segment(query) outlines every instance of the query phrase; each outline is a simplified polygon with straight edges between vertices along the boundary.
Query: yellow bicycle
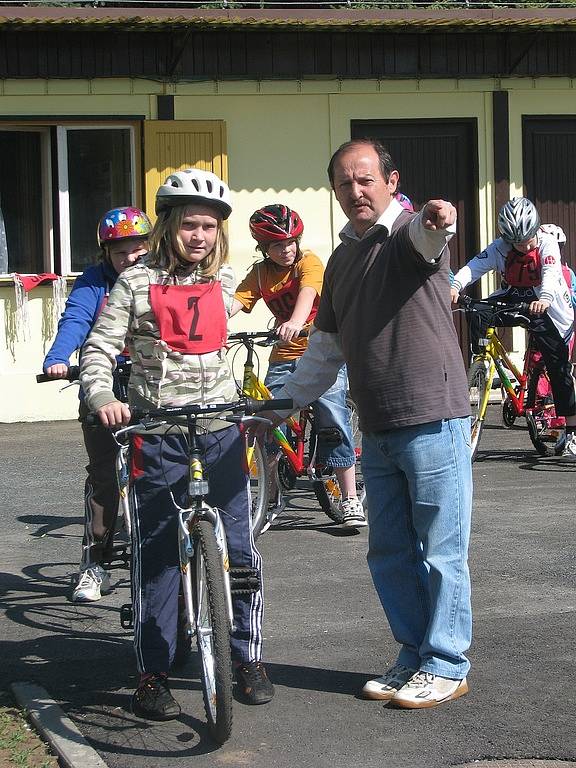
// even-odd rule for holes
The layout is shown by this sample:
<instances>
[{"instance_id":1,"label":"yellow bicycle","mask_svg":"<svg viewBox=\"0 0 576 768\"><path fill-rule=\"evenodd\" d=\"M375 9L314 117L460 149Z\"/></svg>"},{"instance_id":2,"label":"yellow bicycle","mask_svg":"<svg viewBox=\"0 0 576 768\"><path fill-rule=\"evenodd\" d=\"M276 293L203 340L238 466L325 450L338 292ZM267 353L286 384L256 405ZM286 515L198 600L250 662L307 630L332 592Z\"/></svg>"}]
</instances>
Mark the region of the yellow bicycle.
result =
<instances>
[{"instance_id":1,"label":"yellow bicycle","mask_svg":"<svg viewBox=\"0 0 576 768\"><path fill-rule=\"evenodd\" d=\"M485 420L494 378L498 372L501 387L506 393L502 408L504 426L511 427L518 416L525 416L530 438L537 452L542 456L562 454L565 438L565 419L556 415L549 378L540 353L534 346L530 335L524 359L523 371L515 365L498 334L495 326L501 314L513 319L517 325L527 326L529 322L529 305L524 303L514 305L494 299L484 299L477 301L462 295L459 302L468 313L488 307L493 311L492 323L480 341L483 351L475 356L468 372L469 393L472 410L472 461L476 457ZM516 385L511 382L511 375L516 381Z\"/></svg>"}]
</instances>

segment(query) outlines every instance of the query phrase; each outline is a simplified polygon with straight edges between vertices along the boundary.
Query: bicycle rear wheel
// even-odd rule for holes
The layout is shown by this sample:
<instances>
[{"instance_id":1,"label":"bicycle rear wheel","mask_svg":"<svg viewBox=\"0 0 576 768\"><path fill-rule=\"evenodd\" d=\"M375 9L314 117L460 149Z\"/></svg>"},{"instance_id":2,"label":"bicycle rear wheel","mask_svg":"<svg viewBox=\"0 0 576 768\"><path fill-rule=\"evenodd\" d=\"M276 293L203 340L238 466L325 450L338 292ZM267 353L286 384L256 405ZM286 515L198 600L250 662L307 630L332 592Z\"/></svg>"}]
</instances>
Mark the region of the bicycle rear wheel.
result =
<instances>
[{"instance_id":1,"label":"bicycle rear wheel","mask_svg":"<svg viewBox=\"0 0 576 768\"><path fill-rule=\"evenodd\" d=\"M548 456L561 455L565 444L565 429L554 425L558 421L551 394L550 382L544 366L540 365L532 370L528 383L526 399L526 418L529 435L532 443L539 455L544 457Z\"/></svg>"},{"instance_id":2,"label":"bicycle rear wheel","mask_svg":"<svg viewBox=\"0 0 576 768\"><path fill-rule=\"evenodd\" d=\"M473 462L476 457L483 428L485 414L481 414L481 407L487 384L487 372L485 362L481 360L477 360L471 366L468 373L468 382L471 412L471 449L472 453L471 458Z\"/></svg>"},{"instance_id":3,"label":"bicycle rear wheel","mask_svg":"<svg viewBox=\"0 0 576 768\"><path fill-rule=\"evenodd\" d=\"M329 474L313 482L313 489L319 504L324 512L330 519L339 524L343 523L343 515L340 504L342 497L342 492L335 473L331 470ZM346 398L346 403L350 410L351 429L354 442L356 458L356 490L359 500L365 505L366 493L361 468L361 439L362 439L356 405L348 394Z\"/></svg>"},{"instance_id":4,"label":"bicycle rear wheel","mask_svg":"<svg viewBox=\"0 0 576 768\"><path fill-rule=\"evenodd\" d=\"M191 532L194 542L192 593L195 613L196 639L201 662L201 678L205 710L211 735L217 743L222 744L230 737L232 726L232 666L230 644L230 628L226 604L225 589L221 559L217 546L212 524L204 519L194 523Z\"/></svg>"},{"instance_id":5,"label":"bicycle rear wheel","mask_svg":"<svg viewBox=\"0 0 576 768\"><path fill-rule=\"evenodd\" d=\"M258 537L266 520L269 497L269 471L266 451L261 441L257 440L255 443L252 458L249 464L250 485L251 495L251 523L254 540Z\"/></svg>"}]
</instances>

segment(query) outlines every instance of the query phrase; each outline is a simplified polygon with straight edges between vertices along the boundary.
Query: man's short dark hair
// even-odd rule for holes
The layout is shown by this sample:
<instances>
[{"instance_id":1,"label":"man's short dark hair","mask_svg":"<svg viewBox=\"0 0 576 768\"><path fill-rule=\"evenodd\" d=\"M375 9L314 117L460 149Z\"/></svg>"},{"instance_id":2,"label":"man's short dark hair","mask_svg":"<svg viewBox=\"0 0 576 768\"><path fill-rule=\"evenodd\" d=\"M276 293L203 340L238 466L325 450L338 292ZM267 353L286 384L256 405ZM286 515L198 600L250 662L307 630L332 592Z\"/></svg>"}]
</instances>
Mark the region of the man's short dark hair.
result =
<instances>
[{"instance_id":1,"label":"man's short dark hair","mask_svg":"<svg viewBox=\"0 0 576 768\"><path fill-rule=\"evenodd\" d=\"M334 153L329 163L327 171L330 182L332 188L334 188L334 169L335 163L339 156L349 150L363 145L372 147L378 155L381 174L386 182L389 180L391 172L397 169L388 150L380 140L372 138L359 138L343 143Z\"/></svg>"}]
</instances>

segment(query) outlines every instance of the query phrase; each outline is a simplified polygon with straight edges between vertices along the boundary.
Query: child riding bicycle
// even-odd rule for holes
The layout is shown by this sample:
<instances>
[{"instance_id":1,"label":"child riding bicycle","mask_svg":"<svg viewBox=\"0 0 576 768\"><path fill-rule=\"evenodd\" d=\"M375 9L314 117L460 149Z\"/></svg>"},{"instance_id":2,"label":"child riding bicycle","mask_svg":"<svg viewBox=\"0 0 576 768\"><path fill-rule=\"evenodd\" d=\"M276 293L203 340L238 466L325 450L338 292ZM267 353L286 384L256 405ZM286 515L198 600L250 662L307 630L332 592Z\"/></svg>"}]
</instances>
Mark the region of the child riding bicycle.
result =
<instances>
[{"instance_id":1,"label":"child riding bicycle","mask_svg":"<svg viewBox=\"0 0 576 768\"><path fill-rule=\"evenodd\" d=\"M456 273L451 289L452 302L457 303L460 292L490 270L497 270L502 275L502 288L492 294L490 298L499 297L512 304L524 302L529 303L531 316L529 329L536 347L541 353L549 376L557 415L566 417L566 443L562 457L576 459L576 393L570 358L570 346L574 328L574 314L570 293L562 272L557 237L541 230L539 213L529 199L521 197L509 200L499 212L498 227L501 236ZM490 321L488 314L474 313L471 325L472 344L475 351Z\"/></svg>"},{"instance_id":2,"label":"child riding bicycle","mask_svg":"<svg viewBox=\"0 0 576 768\"><path fill-rule=\"evenodd\" d=\"M148 249L148 236L152 230L152 225L145 213L138 208L123 207L110 210L103 215L98 226L98 244L100 248L100 263L90 267L76 279L59 323L57 335L43 363L43 371L53 379L66 379L71 355L83 345L104 305L119 274L138 260ZM109 430L101 426L91 427L84 423L88 412L81 387L79 394L79 419L82 424L84 442L89 460L85 485L84 532L79 576L71 598L76 602L95 602L110 590L110 577L102 565L110 554L118 510L119 496L115 467L115 461L118 448ZM116 376L115 390L119 396L122 383ZM116 359L120 365L126 359L122 351Z\"/></svg>"},{"instance_id":3,"label":"child riding bicycle","mask_svg":"<svg viewBox=\"0 0 576 768\"><path fill-rule=\"evenodd\" d=\"M280 389L286 379L295 369L307 346L307 338L299 337L301 330L311 325L317 311L322 285L324 269L321 261L312 251L301 250L300 241L305 226L297 212L280 203L265 206L253 213L250 219L250 232L258 244L257 249L264 259L257 262L236 290L232 311L233 315L242 310L249 313L261 297L275 317L277 334L283 342L273 348L265 382L272 394ZM355 447L350 420L350 411L346 403L347 381L346 369L343 365L334 385L312 405L316 428L336 430L341 437L341 443L335 446L327 446L319 439L318 452L318 463L334 469L342 492L340 504L342 513L342 527L359 528L367 525L362 502L357 496ZM281 508L282 502L280 490L273 487L272 503Z\"/></svg>"},{"instance_id":4,"label":"child riding bicycle","mask_svg":"<svg viewBox=\"0 0 576 768\"><path fill-rule=\"evenodd\" d=\"M84 348L81 376L90 409L98 413L103 424L111 427L130 422L130 408L115 397L112 386L113 360L127 342L133 367L128 392L129 404L145 409L173 405L233 402L237 399L235 382L223 352L227 337L227 321L233 302L235 277L227 263L228 247L223 224L232 211L228 186L212 173L193 168L172 173L156 193L157 221L152 232L150 254L138 264L121 275ZM140 680L131 702L135 715L156 720L172 720L180 714L180 707L170 692L167 677L176 649L179 579L179 558L176 533L177 517L171 497L182 507L187 496L188 450L186 436L173 429L165 433L135 435L132 448L131 484L134 641ZM255 548L251 530L251 504L243 438L237 425L215 418L205 422L205 433L198 437L205 457L210 487L207 502L221 510L228 544L231 567L251 568L260 585L255 591L233 596L234 630L230 638L240 690L250 704L270 702L275 692L261 661L263 603L260 553Z\"/></svg>"}]
</instances>

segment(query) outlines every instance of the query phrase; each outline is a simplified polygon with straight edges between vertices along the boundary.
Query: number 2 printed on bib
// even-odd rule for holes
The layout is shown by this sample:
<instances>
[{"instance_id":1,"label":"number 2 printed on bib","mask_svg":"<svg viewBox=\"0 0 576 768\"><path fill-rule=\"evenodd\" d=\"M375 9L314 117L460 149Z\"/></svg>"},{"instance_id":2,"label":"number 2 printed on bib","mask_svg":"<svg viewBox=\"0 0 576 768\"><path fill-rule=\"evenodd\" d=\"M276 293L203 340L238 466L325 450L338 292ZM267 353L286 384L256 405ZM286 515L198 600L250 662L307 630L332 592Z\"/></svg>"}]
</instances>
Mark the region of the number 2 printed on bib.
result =
<instances>
[{"instance_id":1,"label":"number 2 printed on bib","mask_svg":"<svg viewBox=\"0 0 576 768\"><path fill-rule=\"evenodd\" d=\"M220 281L187 285L150 285L150 302L162 339L170 348L183 354L202 354L219 350L225 345L227 334L227 318Z\"/></svg>"}]
</instances>

